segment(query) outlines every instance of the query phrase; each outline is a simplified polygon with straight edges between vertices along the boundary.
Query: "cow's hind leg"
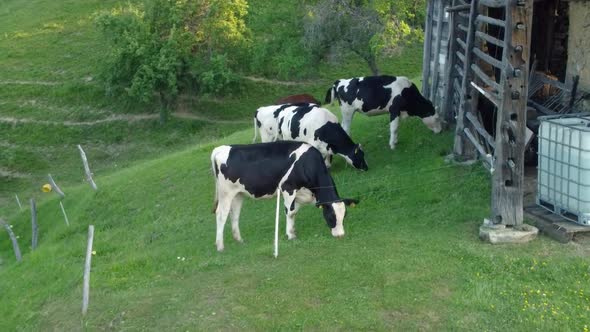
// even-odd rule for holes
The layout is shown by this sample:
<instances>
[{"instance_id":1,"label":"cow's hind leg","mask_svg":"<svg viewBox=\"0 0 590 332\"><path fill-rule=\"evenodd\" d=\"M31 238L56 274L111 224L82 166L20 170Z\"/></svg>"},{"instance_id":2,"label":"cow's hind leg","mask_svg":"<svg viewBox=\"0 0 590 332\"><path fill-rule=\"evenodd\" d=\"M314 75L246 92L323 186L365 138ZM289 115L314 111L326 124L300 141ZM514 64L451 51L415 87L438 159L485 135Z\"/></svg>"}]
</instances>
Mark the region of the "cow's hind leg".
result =
<instances>
[{"instance_id":1,"label":"cow's hind leg","mask_svg":"<svg viewBox=\"0 0 590 332\"><path fill-rule=\"evenodd\" d=\"M350 106L344 105L345 104L341 105L342 123L342 127L346 133L350 135L351 129L351 124L355 111L355 109Z\"/></svg>"},{"instance_id":2,"label":"cow's hind leg","mask_svg":"<svg viewBox=\"0 0 590 332\"><path fill-rule=\"evenodd\" d=\"M229 196L229 195L220 199L217 206L216 213L216 221L217 225L216 236L216 246L218 251L223 251L224 247L223 235L224 229L225 224L231 208L231 203L234 195Z\"/></svg>"},{"instance_id":3,"label":"cow's hind leg","mask_svg":"<svg viewBox=\"0 0 590 332\"><path fill-rule=\"evenodd\" d=\"M240 213L244 197L239 194L234 197L231 203L231 213L232 233L234 239L239 242L243 242L240 232L239 225L239 221Z\"/></svg>"}]
</instances>

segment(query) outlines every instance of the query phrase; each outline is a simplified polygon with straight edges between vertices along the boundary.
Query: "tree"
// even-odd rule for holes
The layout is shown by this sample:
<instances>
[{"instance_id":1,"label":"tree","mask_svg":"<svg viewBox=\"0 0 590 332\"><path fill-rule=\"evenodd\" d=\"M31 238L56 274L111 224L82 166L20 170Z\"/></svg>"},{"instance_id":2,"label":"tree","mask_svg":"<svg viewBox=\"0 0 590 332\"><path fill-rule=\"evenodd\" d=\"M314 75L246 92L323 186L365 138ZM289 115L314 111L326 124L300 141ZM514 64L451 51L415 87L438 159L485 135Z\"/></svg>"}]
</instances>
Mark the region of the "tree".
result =
<instances>
[{"instance_id":1,"label":"tree","mask_svg":"<svg viewBox=\"0 0 590 332\"><path fill-rule=\"evenodd\" d=\"M246 30L244 18L247 14L247 0L147 0L140 6L131 5L98 15L95 21L110 43L104 66L103 76L108 92L121 93L142 102L160 101L160 122L165 122L169 111L175 103L179 93L192 87L202 92L221 92L238 79L230 67L231 60L229 54L244 43Z\"/></svg>"},{"instance_id":2,"label":"tree","mask_svg":"<svg viewBox=\"0 0 590 332\"><path fill-rule=\"evenodd\" d=\"M319 60L334 49L350 50L365 61L374 75L378 75L377 55L381 53L395 53L403 43L421 37L421 29L417 26L410 26L408 22L415 23L415 15L410 13L418 6L423 5L423 0L405 0L395 1L377 0L373 1L353 0L321 0L315 5L308 7L305 23L304 45Z\"/></svg>"}]
</instances>

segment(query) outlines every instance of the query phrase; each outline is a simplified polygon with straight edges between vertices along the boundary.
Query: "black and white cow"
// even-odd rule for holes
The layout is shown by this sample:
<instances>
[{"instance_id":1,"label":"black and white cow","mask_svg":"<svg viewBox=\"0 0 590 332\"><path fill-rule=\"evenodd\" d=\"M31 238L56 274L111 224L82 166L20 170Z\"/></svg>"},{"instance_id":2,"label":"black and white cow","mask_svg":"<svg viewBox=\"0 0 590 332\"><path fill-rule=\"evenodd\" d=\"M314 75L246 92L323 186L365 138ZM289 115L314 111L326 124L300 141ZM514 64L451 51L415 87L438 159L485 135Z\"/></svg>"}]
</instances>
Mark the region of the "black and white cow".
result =
<instances>
[{"instance_id":1,"label":"black and white cow","mask_svg":"<svg viewBox=\"0 0 590 332\"><path fill-rule=\"evenodd\" d=\"M341 199L319 151L305 142L281 141L246 145L227 145L216 147L211 154L211 159L215 180L216 191L215 198L215 209L217 226L216 241L217 251L224 250L223 233L226 220L231 211L232 218L232 232L235 240L242 242L239 227L239 216L244 197L261 198L272 198L279 188L283 197L286 214L286 233L289 239L295 239L295 215L303 204L314 203L323 209L323 215L334 237L344 237L343 219L346 213L345 206L359 201L348 199Z\"/></svg>"},{"instance_id":2,"label":"black and white cow","mask_svg":"<svg viewBox=\"0 0 590 332\"><path fill-rule=\"evenodd\" d=\"M368 167L364 157L364 153L360 144L355 144L339 123L337 117L328 110L315 104L306 103L290 104L268 106L257 108L254 119L255 131L254 142L259 130L262 142L271 142L279 140L289 140L306 142L319 150L326 162L326 166L330 167L331 158L335 154L342 156L349 164L358 169L366 171Z\"/></svg>"},{"instance_id":3,"label":"black and white cow","mask_svg":"<svg viewBox=\"0 0 590 332\"><path fill-rule=\"evenodd\" d=\"M351 121L355 112L360 112L369 116L390 113L390 146L393 150L397 141L397 132L400 117L417 116L435 133L439 133L442 129L441 122L432 103L421 94L416 86L407 77L381 76L371 76L337 80L327 92L325 103L332 103L335 99L339 102L342 115L342 126L346 132L350 134Z\"/></svg>"}]
</instances>

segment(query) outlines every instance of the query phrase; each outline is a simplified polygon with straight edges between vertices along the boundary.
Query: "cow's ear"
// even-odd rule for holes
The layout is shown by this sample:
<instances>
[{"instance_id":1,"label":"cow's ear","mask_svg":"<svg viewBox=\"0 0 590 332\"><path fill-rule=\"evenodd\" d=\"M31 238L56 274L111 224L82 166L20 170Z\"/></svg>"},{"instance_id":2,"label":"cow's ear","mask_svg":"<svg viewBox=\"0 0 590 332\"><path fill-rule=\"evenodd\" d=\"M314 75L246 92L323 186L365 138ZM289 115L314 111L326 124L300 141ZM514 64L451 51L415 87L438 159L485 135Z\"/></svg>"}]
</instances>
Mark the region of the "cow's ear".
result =
<instances>
[{"instance_id":1,"label":"cow's ear","mask_svg":"<svg viewBox=\"0 0 590 332\"><path fill-rule=\"evenodd\" d=\"M345 203L346 206L355 207L355 205L359 203L359 200L357 199L343 199L342 202Z\"/></svg>"}]
</instances>

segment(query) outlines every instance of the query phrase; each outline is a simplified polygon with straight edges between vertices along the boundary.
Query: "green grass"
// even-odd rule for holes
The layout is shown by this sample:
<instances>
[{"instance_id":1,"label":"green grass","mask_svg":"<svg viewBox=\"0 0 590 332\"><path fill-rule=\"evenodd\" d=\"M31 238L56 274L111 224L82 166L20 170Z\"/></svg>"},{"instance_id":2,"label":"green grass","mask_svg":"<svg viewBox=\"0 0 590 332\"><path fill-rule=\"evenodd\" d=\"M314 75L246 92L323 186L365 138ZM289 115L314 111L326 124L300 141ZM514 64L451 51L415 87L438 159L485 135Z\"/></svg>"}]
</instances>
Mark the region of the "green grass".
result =
<instances>
[{"instance_id":1,"label":"green grass","mask_svg":"<svg viewBox=\"0 0 590 332\"><path fill-rule=\"evenodd\" d=\"M298 240L287 241L281 230L280 258L272 259L274 200L245 202L241 222L244 245L235 244L226 228L226 252L217 254L214 245L215 222L210 210L214 190L208 156L213 146L223 143L245 143L251 139L251 130L240 131L217 142L201 145L97 178L99 190L96 194L87 186L67 187L65 203L72 225L65 227L55 198L39 206L40 239L38 251L29 251L29 219L27 211L11 220L25 255L22 264L11 262L9 242L3 237L0 248L7 263L0 270L2 330L39 330L120 329L143 330L277 329L480 330L580 330L588 323L590 272L587 246L578 244L562 245L543 237L526 245L490 246L477 240L477 228L489 211L489 177L480 166L464 167L445 165L442 156L450 150L451 134L433 135L419 121L409 120L402 124L399 143L394 153L387 149L387 120L383 117L370 118L358 117L353 124L354 137L365 146L370 170L364 174L345 166L342 158L336 161L332 171L341 196L361 198L361 203L347 214L345 222L346 238L338 240L331 237L318 209L306 206L297 217ZM80 318L81 278L88 223L96 226L89 315Z\"/></svg>"},{"instance_id":2,"label":"green grass","mask_svg":"<svg viewBox=\"0 0 590 332\"><path fill-rule=\"evenodd\" d=\"M241 227L245 245L234 243L226 227L226 251L220 255L214 250L215 222L211 212L213 183L209 162L210 150L218 144L251 142L252 128L248 122L254 109L287 94L310 93L322 100L328 87L334 79L369 74L365 63L352 55L340 63L322 64L310 78L295 86L242 81L240 92L222 97L185 96L178 110L208 119L239 121L232 125L174 118L162 128L155 120L128 122L121 121L81 126L57 124L0 124L0 168L26 177L0 177L0 214L12 224L24 255L22 263L16 264L5 231L0 231L0 331L27 330L226 330L233 329L264 330L565 330L582 331L590 322L590 250L587 242L560 245L542 236L526 245L489 246L477 240L477 229L489 212L489 177L480 166L456 167L442 162L452 145L452 134L433 135L418 120L403 121L396 151L388 150L387 117L366 118L358 115L353 124L353 138L364 145L370 170L360 174L338 159L331 170L342 196L362 199L357 208L349 210L345 222L346 238L339 240L332 238L319 210L306 206L298 215L298 240L287 241L282 230L279 259L271 258L275 201L246 201L243 211ZM0 6L0 116L47 121L93 121L115 116L154 113L154 107L107 97L96 78L103 43L90 18L99 10L112 8L118 1L4 0ZM415 77L419 75L422 52L418 46L406 48L399 56L380 61L383 73ZM82 275L88 223L96 226L89 314L81 318ZM13 197L17 192L25 204L30 196L38 199L40 234L39 249L30 251L30 211L19 212ZM65 227L55 194L42 194L39 189L50 172L68 195L63 201L72 226ZM94 193L84 181L76 143L84 146L100 190ZM269 16L268 2L257 0L251 23L259 29L278 18ZM8 81L58 82L54 85L1 83Z\"/></svg>"}]
</instances>

